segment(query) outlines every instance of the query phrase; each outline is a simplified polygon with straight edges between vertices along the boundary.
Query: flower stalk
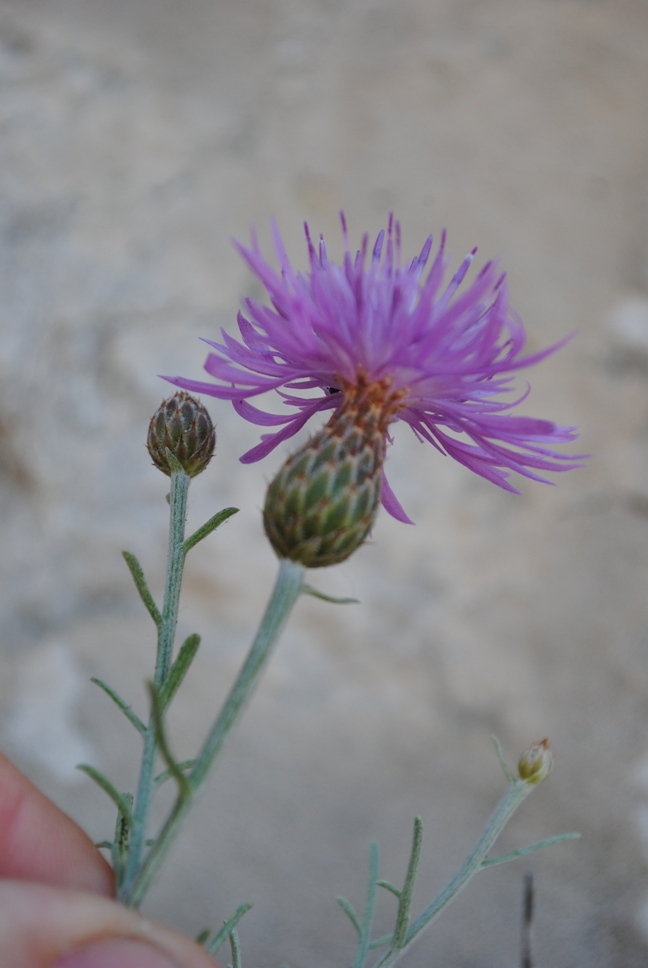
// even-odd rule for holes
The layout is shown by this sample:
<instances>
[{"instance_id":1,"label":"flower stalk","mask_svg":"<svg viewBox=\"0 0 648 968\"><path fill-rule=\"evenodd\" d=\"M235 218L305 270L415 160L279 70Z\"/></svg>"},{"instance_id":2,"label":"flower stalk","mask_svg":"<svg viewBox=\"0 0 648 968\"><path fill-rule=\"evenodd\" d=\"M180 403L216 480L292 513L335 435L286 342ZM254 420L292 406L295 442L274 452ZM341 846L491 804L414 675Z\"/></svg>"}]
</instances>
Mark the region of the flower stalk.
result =
<instances>
[{"instance_id":1,"label":"flower stalk","mask_svg":"<svg viewBox=\"0 0 648 968\"><path fill-rule=\"evenodd\" d=\"M176 631L179 603L186 552L184 544L188 492L191 479L169 451L169 461L177 466L171 471L169 502L170 520L167 567L163 607L157 626L158 634L157 654L154 681L155 689L161 691L169 674ZM152 713L144 737L144 745L124 879L118 890L119 899L126 903L134 880L142 862L154 785L154 776L157 760L157 741L154 717Z\"/></svg>"},{"instance_id":2,"label":"flower stalk","mask_svg":"<svg viewBox=\"0 0 648 968\"><path fill-rule=\"evenodd\" d=\"M267 664L278 638L303 587L304 566L283 558L280 562L276 583L258 631L244 664L190 771L186 777L187 792L180 790L175 804L142 865L120 899L129 907L138 908L174 841L186 816L195 802L217 760L227 737L244 710Z\"/></svg>"},{"instance_id":3,"label":"flower stalk","mask_svg":"<svg viewBox=\"0 0 648 968\"><path fill-rule=\"evenodd\" d=\"M162 620L159 627L157 657L154 681L157 688L161 689L168 675L172 656L176 630L182 579L186 555L184 544L188 494L191 478L179 465L172 472L169 498L170 518L168 557L162 615Z\"/></svg>"},{"instance_id":4,"label":"flower stalk","mask_svg":"<svg viewBox=\"0 0 648 968\"><path fill-rule=\"evenodd\" d=\"M510 783L500 801L491 815L468 857L447 884L415 920L414 919L402 936L376 964L375 968L391 968L404 954L420 935L439 915L444 908L466 887L469 882L482 868L489 852L509 820L536 785L525 780L519 779Z\"/></svg>"},{"instance_id":5,"label":"flower stalk","mask_svg":"<svg viewBox=\"0 0 648 968\"><path fill-rule=\"evenodd\" d=\"M351 922L358 936L354 968L365 968L370 951L387 946L387 952L375 963L374 968L392 968L442 911L467 885L478 872L489 867L514 860L550 845L578 838L577 833L567 833L535 843L508 854L491 859L487 856L509 819L532 791L551 771L553 756L546 740L532 744L519 761L517 777L505 764L497 739L495 743L499 759L507 780L507 789L486 824L474 847L459 869L446 885L416 919L410 920L410 910L422 848L423 833L421 817L415 818L413 840L407 871L402 889L385 880L379 879L379 855L377 843L372 842L370 849L369 880L364 915L359 918L346 898L337 897L338 903ZM395 928L390 934L371 940L371 934L378 886L386 889L398 899ZM528 772L529 761L533 763L532 772Z\"/></svg>"}]
</instances>

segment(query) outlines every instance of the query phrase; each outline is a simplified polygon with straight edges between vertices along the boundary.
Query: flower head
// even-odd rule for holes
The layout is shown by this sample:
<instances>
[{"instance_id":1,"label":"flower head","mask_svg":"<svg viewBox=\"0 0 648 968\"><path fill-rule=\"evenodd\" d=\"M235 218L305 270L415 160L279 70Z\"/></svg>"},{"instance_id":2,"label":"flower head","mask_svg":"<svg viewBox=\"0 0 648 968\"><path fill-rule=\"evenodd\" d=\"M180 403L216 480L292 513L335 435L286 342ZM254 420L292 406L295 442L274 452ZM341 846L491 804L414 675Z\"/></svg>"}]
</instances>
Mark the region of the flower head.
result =
<instances>
[{"instance_id":1,"label":"flower head","mask_svg":"<svg viewBox=\"0 0 648 968\"><path fill-rule=\"evenodd\" d=\"M515 393L515 372L540 362L563 344L524 356L526 336L523 324L508 304L505 278L490 261L469 284L463 285L476 251L470 253L446 285L445 233L433 259L431 235L418 255L403 266L399 224L390 217L387 230L380 232L370 253L368 235L363 236L360 250L353 257L342 215L345 254L340 266L329 259L323 237L316 248L305 226L310 266L307 274L294 271L274 223L273 230L279 272L264 259L255 236L249 248L236 243L240 253L267 290L271 305L248 299L238 318L240 341L222 331L222 342L207 341L212 348L204 367L216 383L169 377L170 382L189 390L231 400L238 413L252 423L278 429L262 435L261 443L242 456L243 463L263 458L321 411L339 411L360 397L379 409L385 441L391 443L389 426L400 421L409 425L419 440L428 442L481 476L510 491L517 491L508 479L511 471L549 484L544 474L579 467L579 460L555 451L556 446L576 439L577 430L542 419L514 415L511 411L526 399L530 389ZM272 390L277 390L289 412L271 414L252 405L249 399ZM383 477L382 504L397 519L409 520Z\"/></svg>"}]
</instances>

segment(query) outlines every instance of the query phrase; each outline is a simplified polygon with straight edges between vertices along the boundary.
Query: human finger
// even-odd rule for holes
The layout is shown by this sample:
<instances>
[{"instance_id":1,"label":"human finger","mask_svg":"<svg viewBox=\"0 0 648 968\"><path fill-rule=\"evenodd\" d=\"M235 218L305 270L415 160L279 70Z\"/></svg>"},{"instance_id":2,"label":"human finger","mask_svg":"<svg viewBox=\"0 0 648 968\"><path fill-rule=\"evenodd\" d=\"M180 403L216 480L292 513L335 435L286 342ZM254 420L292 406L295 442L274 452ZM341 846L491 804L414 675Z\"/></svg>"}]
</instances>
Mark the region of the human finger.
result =
<instances>
[{"instance_id":1,"label":"human finger","mask_svg":"<svg viewBox=\"0 0 648 968\"><path fill-rule=\"evenodd\" d=\"M0 885L0 963L3 968L129 968L214 968L214 961L190 939L162 925L144 918L137 913L96 895L18 881L2 881Z\"/></svg>"},{"instance_id":2,"label":"human finger","mask_svg":"<svg viewBox=\"0 0 648 968\"><path fill-rule=\"evenodd\" d=\"M114 878L111 868L82 829L47 798L5 757L0 754L0 877L33 881L110 896L114 895Z\"/></svg>"}]
</instances>

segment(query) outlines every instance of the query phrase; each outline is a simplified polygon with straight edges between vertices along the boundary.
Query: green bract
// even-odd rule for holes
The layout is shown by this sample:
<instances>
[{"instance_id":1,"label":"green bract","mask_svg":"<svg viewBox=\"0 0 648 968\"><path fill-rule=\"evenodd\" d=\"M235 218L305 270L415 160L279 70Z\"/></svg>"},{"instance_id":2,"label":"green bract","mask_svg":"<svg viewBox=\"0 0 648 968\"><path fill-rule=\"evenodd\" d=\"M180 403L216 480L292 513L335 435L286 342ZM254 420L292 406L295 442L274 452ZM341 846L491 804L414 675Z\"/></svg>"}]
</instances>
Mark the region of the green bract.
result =
<instances>
[{"instance_id":1,"label":"green bract","mask_svg":"<svg viewBox=\"0 0 648 968\"><path fill-rule=\"evenodd\" d=\"M364 394L334 415L324 429L287 460L270 485L264 506L264 525L266 533L277 555L310 567L322 567L342 562L362 544L371 530L380 503L385 445L378 407Z\"/></svg>"}]
</instances>

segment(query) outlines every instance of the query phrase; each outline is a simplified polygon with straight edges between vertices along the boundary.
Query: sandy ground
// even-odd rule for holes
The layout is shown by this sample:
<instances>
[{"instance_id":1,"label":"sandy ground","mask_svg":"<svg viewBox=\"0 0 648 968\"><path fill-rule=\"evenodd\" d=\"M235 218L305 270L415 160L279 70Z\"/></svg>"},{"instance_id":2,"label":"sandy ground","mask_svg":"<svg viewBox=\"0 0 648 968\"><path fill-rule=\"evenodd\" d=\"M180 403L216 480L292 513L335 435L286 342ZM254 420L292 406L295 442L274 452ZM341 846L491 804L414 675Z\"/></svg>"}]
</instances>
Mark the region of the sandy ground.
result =
<instances>
[{"instance_id":1,"label":"sandy ground","mask_svg":"<svg viewBox=\"0 0 648 968\"><path fill-rule=\"evenodd\" d=\"M148 905L149 912L192 932L226 918L243 899L255 903L240 928L246 965L347 966L353 957L353 932L333 900L340 893L362 906L369 840L380 841L385 878L402 878L415 813L425 819L426 845L416 903L421 908L461 861L504 786L488 737L495 731L513 760L531 740L549 735L558 757L554 774L521 810L502 839L502 851L571 829L583 840L535 855L537 966L611 968L646 965L648 949L648 9L645 0L182 0L3 0L0 4L0 449L2 661L0 737L4 750L99 839L111 833L112 808L73 765L90 758L124 788L134 785L137 738L87 679L99 674L142 710L154 637L118 554L126 546L139 555L156 592L164 581L165 485L142 449L148 419L166 392L156 373L200 376L205 351L198 338L234 325L237 307L256 286L229 243L255 223L267 243L269 218L276 215L295 263L304 266L303 219L340 251L338 210L345 209L353 240L384 225L390 209L401 219L406 254L446 226L455 261L477 244L480 258L500 257L534 349L578 331L571 344L533 373L528 412L582 427L581 450L593 455L585 468L561 477L555 489L523 481L519 498L506 494L397 430L389 477L417 527L380 518L371 542L350 561L313 578L324 591L362 600L344 609L311 600L299 604L277 657ZM237 504L242 512L190 560L180 632L201 631L205 644L171 718L175 746L189 756L239 665L272 582L275 564L259 523L265 485L282 455L250 468L236 459L257 437L224 403L212 402L219 433L218 458L192 491L191 522L196 525L221 506ZM517 965L524 863L486 871L439 921L406 964L466 968ZM390 904L386 897L377 930L387 930Z\"/></svg>"}]
</instances>

